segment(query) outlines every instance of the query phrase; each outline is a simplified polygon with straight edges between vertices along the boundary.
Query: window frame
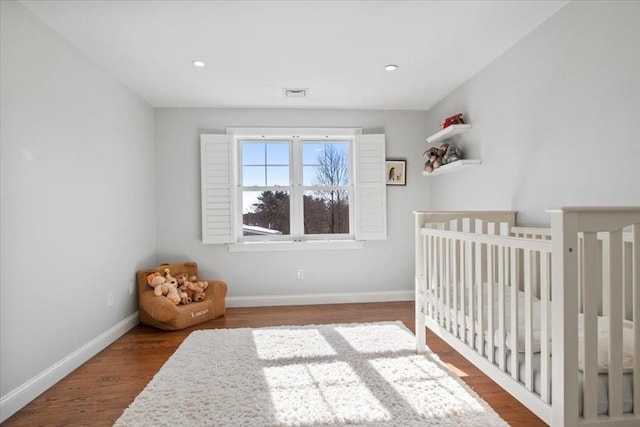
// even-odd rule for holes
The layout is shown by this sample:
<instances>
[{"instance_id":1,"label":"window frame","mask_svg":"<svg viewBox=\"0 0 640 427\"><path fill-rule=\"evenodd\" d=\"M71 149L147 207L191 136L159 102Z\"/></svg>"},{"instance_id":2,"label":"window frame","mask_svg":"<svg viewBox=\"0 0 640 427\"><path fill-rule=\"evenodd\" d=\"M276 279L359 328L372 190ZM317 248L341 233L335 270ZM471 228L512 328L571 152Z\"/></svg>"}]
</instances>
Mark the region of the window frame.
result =
<instances>
[{"instance_id":1,"label":"window frame","mask_svg":"<svg viewBox=\"0 0 640 427\"><path fill-rule=\"evenodd\" d=\"M235 207L235 223L238 243L265 242L298 242L355 240L355 209L354 205L355 183L354 174L355 156L354 141L355 135L361 134L361 129L320 129L324 132L318 132L313 129L295 129L295 133L288 129L233 129L227 129L233 139L233 147L237 160L235 169L237 188ZM289 191L289 215L290 233L286 235L267 235L245 236L243 230L243 195L244 191ZM242 156L243 144L261 142L270 143L289 143L289 186L245 186L242 181L244 164ZM349 191L349 233L321 234L304 234L304 192L316 190L332 189ZM347 143L348 161L348 184L340 186L328 186L304 185L304 168L303 147L304 143L327 143L336 142ZM281 188L287 190L277 190Z\"/></svg>"}]
</instances>

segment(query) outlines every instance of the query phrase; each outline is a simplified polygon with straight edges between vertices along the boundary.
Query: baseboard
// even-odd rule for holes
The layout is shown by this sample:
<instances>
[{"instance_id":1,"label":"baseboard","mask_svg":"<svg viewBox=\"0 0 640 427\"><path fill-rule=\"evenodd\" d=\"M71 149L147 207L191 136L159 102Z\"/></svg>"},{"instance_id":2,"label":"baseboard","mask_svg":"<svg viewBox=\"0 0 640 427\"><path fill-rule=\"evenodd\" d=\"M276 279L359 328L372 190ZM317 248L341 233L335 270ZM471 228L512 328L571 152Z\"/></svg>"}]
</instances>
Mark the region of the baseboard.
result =
<instances>
[{"instance_id":1,"label":"baseboard","mask_svg":"<svg viewBox=\"0 0 640 427\"><path fill-rule=\"evenodd\" d=\"M4 421L56 383L101 351L139 323L137 311L114 326L69 355L20 386L0 398L0 423Z\"/></svg>"},{"instance_id":2,"label":"baseboard","mask_svg":"<svg viewBox=\"0 0 640 427\"><path fill-rule=\"evenodd\" d=\"M321 294L297 295L262 296L234 297L229 295L226 299L226 307L247 307L270 306L297 305L329 304L352 303L384 302L399 301L413 301L416 293L412 290L405 291L368 292L358 293L343 293Z\"/></svg>"}]
</instances>

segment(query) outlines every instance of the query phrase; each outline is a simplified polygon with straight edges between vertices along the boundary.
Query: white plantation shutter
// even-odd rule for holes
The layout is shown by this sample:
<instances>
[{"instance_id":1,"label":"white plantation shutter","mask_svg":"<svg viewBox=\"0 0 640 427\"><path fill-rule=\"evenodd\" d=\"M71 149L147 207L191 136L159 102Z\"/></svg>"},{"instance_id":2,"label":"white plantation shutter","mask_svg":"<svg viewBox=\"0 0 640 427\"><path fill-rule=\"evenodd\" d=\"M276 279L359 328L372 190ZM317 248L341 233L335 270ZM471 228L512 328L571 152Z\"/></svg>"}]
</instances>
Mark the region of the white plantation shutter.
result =
<instances>
[{"instance_id":1,"label":"white plantation shutter","mask_svg":"<svg viewBox=\"0 0 640 427\"><path fill-rule=\"evenodd\" d=\"M202 238L204 244L231 243L236 241L236 233L234 225L234 198L232 188L233 176L233 153L228 135L201 134L201 171L202 215Z\"/></svg>"},{"instance_id":2,"label":"white plantation shutter","mask_svg":"<svg viewBox=\"0 0 640 427\"><path fill-rule=\"evenodd\" d=\"M385 240L387 236L386 205L385 156L385 135L381 134L355 135L355 178L356 184L355 189L356 221L356 240Z\"/></svg>"}]
</instances>

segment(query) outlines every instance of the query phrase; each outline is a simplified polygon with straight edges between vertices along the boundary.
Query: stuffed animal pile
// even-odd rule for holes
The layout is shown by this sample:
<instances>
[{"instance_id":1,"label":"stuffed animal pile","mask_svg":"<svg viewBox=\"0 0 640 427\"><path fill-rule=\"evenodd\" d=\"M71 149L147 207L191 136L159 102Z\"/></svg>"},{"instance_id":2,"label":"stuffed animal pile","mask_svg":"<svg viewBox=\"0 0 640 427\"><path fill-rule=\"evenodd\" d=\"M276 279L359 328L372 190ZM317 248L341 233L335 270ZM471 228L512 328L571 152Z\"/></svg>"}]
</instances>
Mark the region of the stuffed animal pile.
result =
<instances>
[{"instance_id":1,"label":"stuffed animal pile","mask_svg":"<svg viewBox=\"0 0 640 427\"><path fill-rule=\"evenodd\" d=\"M199 280L196 276L190 276L186 273L179 274L175 277L171 276L169 268L163 270L164 275L158 272L147 275L147 284L152 287L156 296L164 296L175 305L183 304L184 305L204 300L206 296L205 291L208 286L208 282Z\"/></svg>"},{"instance_id":2,"label":"stuffed animal pile","mask_svg":"<svg viewBox=\"0 0 640 427\"><path fill-rule=\"evenodd\" d=\"M195 302L202 301L206 296L205 291L208 286L208 282L204 281L200 281L195 275L190 276L186 273L180 273L177 278L179 289L185 293L190 301L188 302Z\"/></svg>"},{"instance_id":3,"label":"stuffed animal pile","mask_svg":"<svg viewBox=\"0 0 640 427\"><path fill-rule=\"evenodd\" d=\"M425 170L429 173L431 173L442 165L448 164L461 159L462 155L460 148L451 144L444 143L439 147L431 147L422 154L425 159Z\"/></svg>"}]
</instances>

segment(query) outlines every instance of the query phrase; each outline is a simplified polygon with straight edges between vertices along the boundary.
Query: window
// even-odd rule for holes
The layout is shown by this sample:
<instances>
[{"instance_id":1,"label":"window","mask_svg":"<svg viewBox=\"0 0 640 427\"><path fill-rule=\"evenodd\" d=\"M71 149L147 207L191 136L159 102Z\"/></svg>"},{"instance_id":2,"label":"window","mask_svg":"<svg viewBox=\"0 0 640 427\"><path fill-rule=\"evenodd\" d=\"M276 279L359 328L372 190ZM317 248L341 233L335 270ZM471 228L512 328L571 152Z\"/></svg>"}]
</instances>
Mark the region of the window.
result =
<instances>
[{"instance_id":1,"label":"window","mask_svg":"<svg viewBox=\"0 0 640 427\"><path fill-rule=\"evenodd\" d=\"M353 189L350 173L351 151L352 140L311 140L295 137L290 140L242 140L238 141L241 168L239 189L242 202L242 213L239 222L242 227L241 240L303 240L352 237L350 200Z\"/></svg>"},{"instance_id":2,"label":"window","mask_svg":"<svg viewBox=\"0 0 640 427\"><path fill-rule=\"evenodd\" d=\"M360 129L276 129L230 128L225 135L201 134L203 233L203 243L299 242L386 239L386 194L384 160L384 135L362 135Z\"/></svg>"}]
</instances>

